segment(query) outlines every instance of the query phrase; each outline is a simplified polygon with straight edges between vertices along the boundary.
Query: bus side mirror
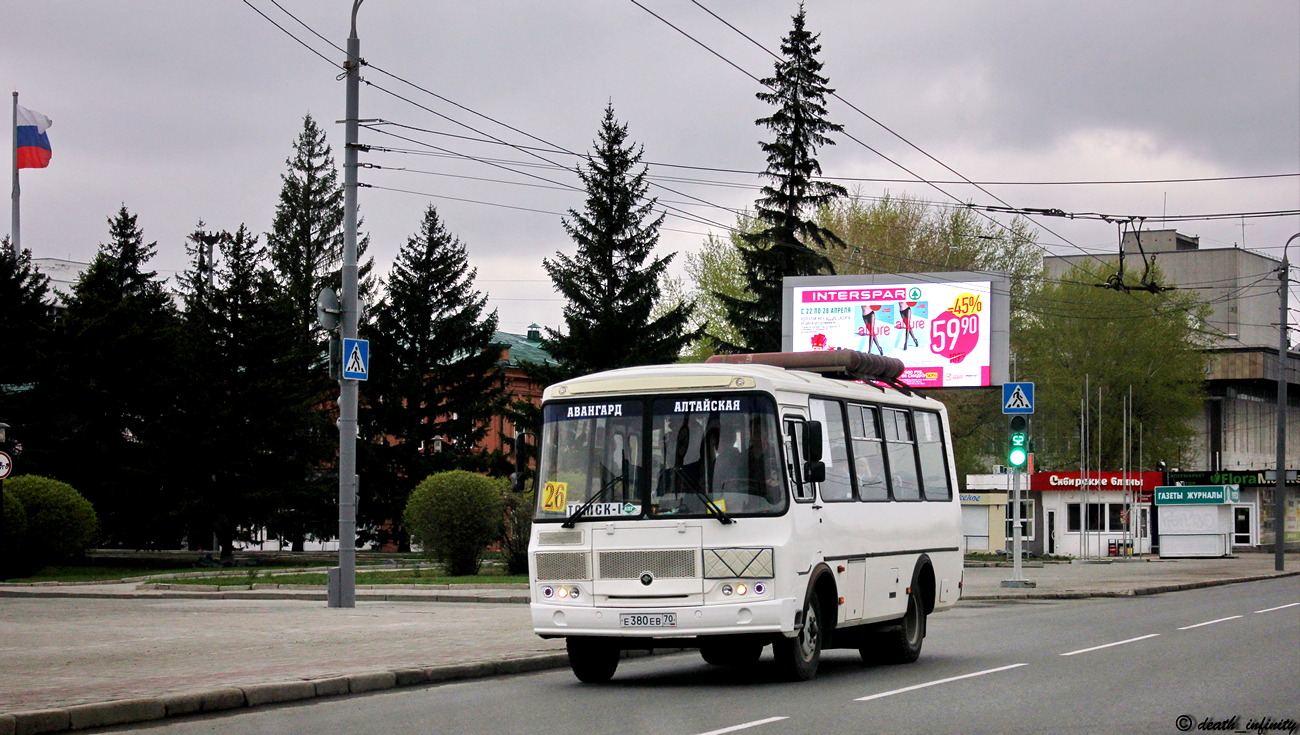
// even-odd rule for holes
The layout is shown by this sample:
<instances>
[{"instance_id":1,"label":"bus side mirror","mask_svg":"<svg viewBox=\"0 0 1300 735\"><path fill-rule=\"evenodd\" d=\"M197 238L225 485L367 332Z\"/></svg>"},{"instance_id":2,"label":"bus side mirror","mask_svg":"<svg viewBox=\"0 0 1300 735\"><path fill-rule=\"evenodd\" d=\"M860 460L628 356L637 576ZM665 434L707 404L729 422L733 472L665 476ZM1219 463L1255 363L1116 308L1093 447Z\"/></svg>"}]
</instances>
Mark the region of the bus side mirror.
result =
<instances>
[{"instance_id":1,"label":"bus side mirror","mask_svg":"<svg viewBox=\"0 0 1300 735\"><path fill-rule=\"evenodd\" d=\"M805 482L818 483L824 482L826 477L826 470L824 462L817 460L805 462L804 475Z\"/></svg>"},{"instance_id":2,"label":"bus side mirror","mask_svg":"<svg viewBox=\"0 0 1300 735\"><path fill-rule=\"evenodd\" d=\"M823 449L823 427L821 421L806 421L804 425L804 436L803 447L806 459L810 464L821 460Z\"/></svg>"}]
</instances>

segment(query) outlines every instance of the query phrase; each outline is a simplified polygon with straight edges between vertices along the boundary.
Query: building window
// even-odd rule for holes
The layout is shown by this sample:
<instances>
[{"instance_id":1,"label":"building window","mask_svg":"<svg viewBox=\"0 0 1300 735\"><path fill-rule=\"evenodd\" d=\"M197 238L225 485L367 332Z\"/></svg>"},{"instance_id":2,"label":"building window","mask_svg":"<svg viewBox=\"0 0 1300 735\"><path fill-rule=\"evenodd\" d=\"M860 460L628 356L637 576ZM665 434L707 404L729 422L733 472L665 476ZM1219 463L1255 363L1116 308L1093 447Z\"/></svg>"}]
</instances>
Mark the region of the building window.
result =
<instances>
[{"instance_id":1,"label":"building window","mask_svg":"<svg viewBox=\"0 0 1300 735\"><path fill-rule=\"evenodd\" d=\"M1034 504L1032 500L1021 499L1020 503L1021 507L1021 516L1022 540L1029 541L1034 540ZM1006 508L1006 536L1009 541L1014 541L1014 501L1008 501Z\"/></svg>"},{"instance_id":2,"label":"building window","mask_svg":"<svg viewBox=\"0 0 1300 735\"><path fill-rule=\"evenodd\" d=\"M1133 533L1140 537L1146 538L1148 533L1146 526L1147 517L1144 508L1138 519L1140 523L1136 526L1130 526L1130 506L1123 503L1092 503L1087 505L1088 525L1086 530L1090 532ZM1082 532L1081 521L1084 505L1079 503L1069 503L1067 507L1067 532Z\"/></svg>"}]
</instances>

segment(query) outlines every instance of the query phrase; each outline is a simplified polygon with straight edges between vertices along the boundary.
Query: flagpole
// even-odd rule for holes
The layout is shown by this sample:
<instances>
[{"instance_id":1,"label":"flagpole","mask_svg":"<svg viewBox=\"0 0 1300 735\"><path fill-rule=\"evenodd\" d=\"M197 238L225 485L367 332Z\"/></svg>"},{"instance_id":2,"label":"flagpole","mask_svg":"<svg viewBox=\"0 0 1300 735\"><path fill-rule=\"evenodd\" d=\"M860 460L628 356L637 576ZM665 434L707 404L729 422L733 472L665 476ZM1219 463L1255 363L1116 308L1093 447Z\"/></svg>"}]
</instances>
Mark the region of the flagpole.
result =
<instances>
[{"instance_id":1,"label":"flagpole","mask_svg":"<svg viewBox=\"0 0 1300 735\"><path fill-rule=\"evenodd\" d=\"M17 136L17 125L18 91L13 91L13 101L11 133L13 162L11 220L11 246L15 260L20 256L20 193Z\"/></svg>"}]
</instances>

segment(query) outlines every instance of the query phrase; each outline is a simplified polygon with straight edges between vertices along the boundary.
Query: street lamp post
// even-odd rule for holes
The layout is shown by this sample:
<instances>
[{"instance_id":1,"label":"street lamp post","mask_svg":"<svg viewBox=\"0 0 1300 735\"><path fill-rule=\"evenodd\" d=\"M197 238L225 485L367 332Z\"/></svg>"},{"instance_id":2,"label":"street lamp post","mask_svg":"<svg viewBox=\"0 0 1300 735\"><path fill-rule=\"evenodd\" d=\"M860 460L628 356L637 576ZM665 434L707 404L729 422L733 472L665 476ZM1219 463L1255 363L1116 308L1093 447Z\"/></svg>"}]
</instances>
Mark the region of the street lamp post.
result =
<instances>
[{"instance_id":1,"label":"street lamp post","mask_svg":"<svg viewBox=\"0 0 1300 735\"><path fill-rule=\"evenodd\" d=\"M1286 472L1287 374L1289 344L1288 331L1288 302L1289 280L1287 250L1292 241L1300 237L1298 233L1291 236L1284 245L1279 273L1280 291L1279 320L1279 346L1277 384L1276 431L1276 461L1273 517L1275 536L1275 569L1282 572L1285 568L1284 558L1286 503Z\"/></svg>"},{"instance_id":2,"label":"street lamp post","mask_svg":"<svg viewBox=\"0 0 1300 735\"><path fill-rule=\"evenodd\" d=\"M351 17L351 32L347 41L345 121L344 180L344 242L340 302L341 320L340 339L355 339L358 335L358 274L357 211L358 166L357 145L358 135L360 54L356 26L357 13L363 0L354 0ZM327 602L328 607L355 608L355 570L356 506L358 483L356 472L356 446L359 385L357 380L340 376L339 419L339 565L328 589Z\"/></svg>"}]
</instances>

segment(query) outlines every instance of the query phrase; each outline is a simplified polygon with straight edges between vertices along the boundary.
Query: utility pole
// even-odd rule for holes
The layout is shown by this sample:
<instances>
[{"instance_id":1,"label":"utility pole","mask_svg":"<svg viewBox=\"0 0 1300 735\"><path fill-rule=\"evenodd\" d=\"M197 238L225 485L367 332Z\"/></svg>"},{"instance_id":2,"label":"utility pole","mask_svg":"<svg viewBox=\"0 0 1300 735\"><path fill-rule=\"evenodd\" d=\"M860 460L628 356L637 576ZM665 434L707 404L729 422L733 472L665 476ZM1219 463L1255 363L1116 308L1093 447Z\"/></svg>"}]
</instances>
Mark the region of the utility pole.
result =
<instances>
[{"instance_id":1,"label":"utility pole","mask_svg":"<svg viewBox=\"0 0 1300 735\"><path fill-rule=\"evenodd\" d=\"M344 248L342 269L341 318L340 339L356 339L358 335L358 269L357 222L359 83L360 56L355 17L363 0L354 0L351 17L351 33L347 40L344 172ZM332 572L327 597L329 607L355 608L355 560L357 478L356 471L356 448L359 381L340 377L339 420L339 566Z\"/></svg>"},{"instance_id":2,"label":"utility pole","mask_svg":"<svg viewBox=\"0 0 1300 735\"><path fill-rule=\"evenodd\" d=\"M1280 289L1279 320L1279 347L1277 385L1276 430L1276 470L1273 513L1275 537L1275 570L1284 571L1285 526L1286 508L1286 468L1287 372L1289 344L1288 331L1288 301L1289 279L1287 249L1292 241L1300 237L1299 233L1291 236L1284 245L1279 275Z\"/></svg>"}]
</instances>

